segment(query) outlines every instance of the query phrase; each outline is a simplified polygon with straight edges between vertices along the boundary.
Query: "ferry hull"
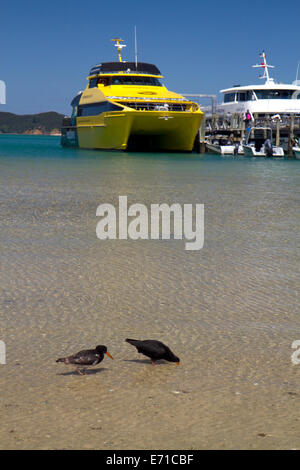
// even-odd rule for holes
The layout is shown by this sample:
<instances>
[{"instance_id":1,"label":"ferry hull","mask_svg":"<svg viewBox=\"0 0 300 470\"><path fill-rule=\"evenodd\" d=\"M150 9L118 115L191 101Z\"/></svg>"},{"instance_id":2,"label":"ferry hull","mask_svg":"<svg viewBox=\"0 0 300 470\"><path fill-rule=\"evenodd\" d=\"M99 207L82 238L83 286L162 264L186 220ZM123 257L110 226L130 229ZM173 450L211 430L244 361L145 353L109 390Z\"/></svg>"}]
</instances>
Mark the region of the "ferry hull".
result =
<instances>
[{"instance_id":1,"label":"ferry hull","mask_svg":"<svg viewBox=\"0 0 300 470\"><path fill-rule=\"evenodd\" d=\"M141 111L131 110L122 110L118 112L104 113L98 116L81 117L77 118L77 131L79 147L83 148L117 150L140 149L158 151L184 151L189 152L193 149L195 138L199 128L203 115L202 111L192 112Z\"/></svg>"}]
</instances>

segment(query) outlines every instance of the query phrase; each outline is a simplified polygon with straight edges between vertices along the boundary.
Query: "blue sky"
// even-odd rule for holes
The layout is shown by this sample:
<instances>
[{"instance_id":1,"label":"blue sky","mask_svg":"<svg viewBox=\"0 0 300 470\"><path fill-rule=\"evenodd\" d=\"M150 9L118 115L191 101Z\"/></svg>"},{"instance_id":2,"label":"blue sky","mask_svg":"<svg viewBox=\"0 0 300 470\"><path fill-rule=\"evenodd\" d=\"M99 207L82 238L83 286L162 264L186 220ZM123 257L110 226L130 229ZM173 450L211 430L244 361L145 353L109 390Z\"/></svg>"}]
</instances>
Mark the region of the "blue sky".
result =
<instances>
[{"instance_id":1,"label":"blue sky","mask_svg":"<svg viewBox=\"0 0 300 470\"><path fill-rule=\"evenodd\" d=\"M253 1L153 0L116 0L112 1L44 0L15 1L2 3L0 14L0 38L1 42L0 65L0 78L6 82L7 92L7 105L0 105L0 111L8 111L20 114L42 112L51 110L63 113L70 113L70 101L75 94L86 86L86 77L91 66L97 62L117 60L116 51L110 39L114 37L122 37L127 45L124 52L124 60L134 60L134 25L137 29L139 60L156 64L165 76L164 83L173 91L189 93L217 93L219 89L237 84L258 83L258 71L250 67L259 61L258 52L266 50L268 61L277 68L271 72L278 81L291 82L295 79L297 64L300 59L300 0Z\"/></svg>"}]
</instances>

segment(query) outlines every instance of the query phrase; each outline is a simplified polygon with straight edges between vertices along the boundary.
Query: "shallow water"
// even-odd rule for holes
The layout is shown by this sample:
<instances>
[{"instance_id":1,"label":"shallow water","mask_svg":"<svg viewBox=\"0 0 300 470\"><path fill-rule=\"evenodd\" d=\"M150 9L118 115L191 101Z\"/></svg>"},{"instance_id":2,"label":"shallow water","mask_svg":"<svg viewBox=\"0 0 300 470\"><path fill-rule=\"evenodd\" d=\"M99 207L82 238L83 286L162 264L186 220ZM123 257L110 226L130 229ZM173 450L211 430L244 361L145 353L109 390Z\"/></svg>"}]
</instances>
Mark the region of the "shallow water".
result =
<instances>
[{"instance_id":1,"label":"shallow water","mask_svg":"<svg viewBox=\"0 0 300 470\"><path fill-rule=\"evenodd\" d=\"M292 342L300 338L299 305L299 161L254 159L190 154L147 154L61 149L58 137L0 135L0 210L1 230L0 339L6 342L8 364L0 366L1 407L0 448L300 448L299 411L300 388L299 383L300 366L291 363ZM203 250L187 252L181 240L101 240L96 237L96 207L103 202L118 205L118 195L128 195L128 203L203 203L205 207L205 240ZM75 375L72 368L55 363L55 358L104 343L116 360L106 359L84 377ZM155 338L166 342L181 359L182 367L166 362L153 367L123 340L127 337L142 339Z\"/></svg>"}]
</instances>

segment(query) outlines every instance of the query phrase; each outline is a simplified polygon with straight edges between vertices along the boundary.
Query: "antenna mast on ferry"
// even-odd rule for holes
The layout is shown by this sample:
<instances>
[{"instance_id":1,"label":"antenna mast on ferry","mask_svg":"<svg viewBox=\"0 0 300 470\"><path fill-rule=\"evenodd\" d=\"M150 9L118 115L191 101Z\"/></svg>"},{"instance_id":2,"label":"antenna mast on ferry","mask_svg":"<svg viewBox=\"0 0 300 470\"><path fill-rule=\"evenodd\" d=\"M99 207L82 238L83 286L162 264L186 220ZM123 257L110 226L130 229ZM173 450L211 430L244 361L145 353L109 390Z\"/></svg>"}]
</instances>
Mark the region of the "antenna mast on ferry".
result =
<instances>
[{"instance_id":1,"label":"antenna mast on ferry","mask_svg":"<svg viewBox=\"0 0 300 470\"><path fill-rule=\"evenodd\" d=\"M137 51L137 37L136 30L136 26L134 27L135 35L135 59L136 71L137 69L138 58Z\"/></svg>"},{"instance_id":2,"label":"antenna mast on ferry","mask_svg":"<svg viewBox=\"0 0 300 470\"><path fill-rule=\"evenodd\" d=\"M264 70L264 74L258 78L266 78L266 83L273 82L273 80L274 79L270 78L268 68L274 68L274 66L270 65L267 64L266 59L266 55L264 51L260 54L260 56L263 60L264 61L259 64L257 64L251 67L256 68L263 68Z\"/></svg>"},{"instance_id":3,"label":"antenna mast on ferry","mask_svg":"<svg viewBox=\"0 0 300 470\"><path fill-rule=\"evenodd\" d=\"M122 48L126 47L126 45L124 44L120 44L120 42L124 42L124 40L119 38L113 38L112 41L116 42L115 47L117 47L119 60L120 62L124 62L122 60L121 54Z\"/></svg>"}]
</instances>

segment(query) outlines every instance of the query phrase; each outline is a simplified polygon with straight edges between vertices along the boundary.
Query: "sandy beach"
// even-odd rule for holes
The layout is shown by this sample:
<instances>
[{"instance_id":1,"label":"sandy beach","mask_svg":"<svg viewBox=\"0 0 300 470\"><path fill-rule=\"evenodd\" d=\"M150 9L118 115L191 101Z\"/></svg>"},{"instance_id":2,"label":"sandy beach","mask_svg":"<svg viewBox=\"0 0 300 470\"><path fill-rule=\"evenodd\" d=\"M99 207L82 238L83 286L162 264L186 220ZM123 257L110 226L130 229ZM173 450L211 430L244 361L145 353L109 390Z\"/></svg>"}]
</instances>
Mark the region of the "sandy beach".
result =
<instances>
[{"instance_id":1,"label":"sandy beach","mask_svg":"<svg viewBox=\"0 0 300 470\"><path fill-rule=\"evenodd\" d=\"M61 375L57 384L57 370L50 368L56 383L43 386L32 386L25 390L14 390L2 401L1 448L12 449L186 449L290 449L299 447L299 416L297 403L299 396L296 371L290 367L288 373L276 374L273 387L266 386L262 377L248 377L248 370L229 357L217 365L209 362L206 354L190 355L180 370L175 366L161 364L153 367L143 362L125 362L130 354L124 354L113 365L105 363L88 376ZM121 379L119 384L111 377L124 376L124 365L127 372L127 381ZM261 359L252 357L248 365L256 366ZM220 377L219 384L209 376L217 373ZM198 364L199 379L196 375L195 360ZM23 366L15 366L19 374Z\"/></svg>"}]
</instances>

